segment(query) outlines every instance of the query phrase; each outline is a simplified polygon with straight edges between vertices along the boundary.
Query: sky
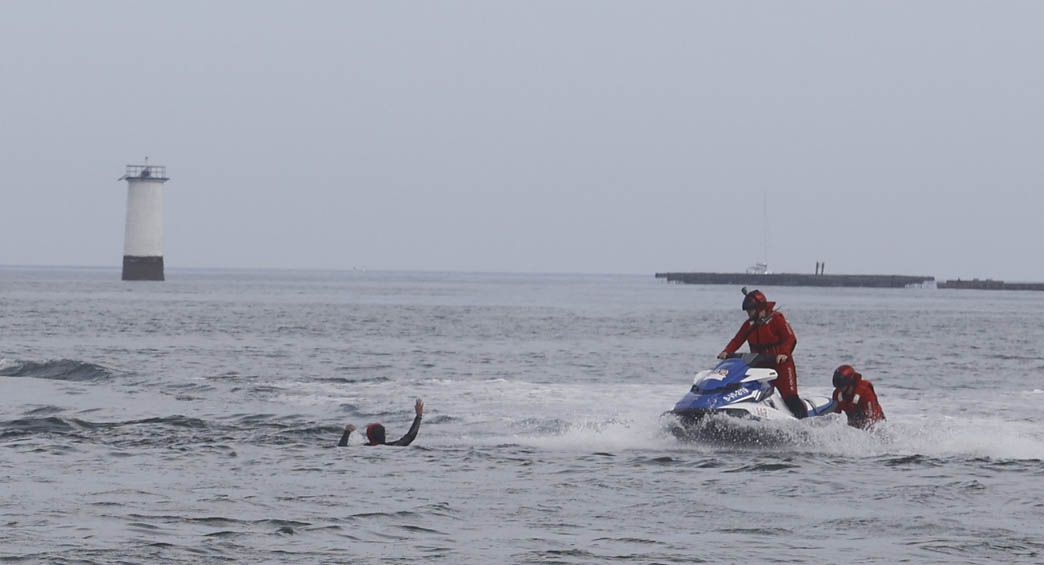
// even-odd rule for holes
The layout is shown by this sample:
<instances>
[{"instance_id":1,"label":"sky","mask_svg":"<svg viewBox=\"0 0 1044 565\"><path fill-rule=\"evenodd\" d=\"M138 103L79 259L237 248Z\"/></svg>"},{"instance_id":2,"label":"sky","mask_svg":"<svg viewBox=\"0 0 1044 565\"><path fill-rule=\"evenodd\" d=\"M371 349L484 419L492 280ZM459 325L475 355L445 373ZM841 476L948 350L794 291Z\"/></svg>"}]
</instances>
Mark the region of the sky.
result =
<instances>
[{"instance_id":1,"label":"sky","mask_svg":"<svg viewBox=\"0 0 1044 565\"><path fill-rule=\"evenodd\" d=\"M0 265L121 265L126 205L125 165L149 161L167 167L165 253L167 268L209 267L538 272L640 273L663 271L740 271L765 257L774 272L812 272L821 260L829 273L876 273L1044 281L1038 244L1044 196L1044 2L921 1L845 2L768 1L598 2L60 2L15 0L0 3Z\"/></svg>"}]
</instances>

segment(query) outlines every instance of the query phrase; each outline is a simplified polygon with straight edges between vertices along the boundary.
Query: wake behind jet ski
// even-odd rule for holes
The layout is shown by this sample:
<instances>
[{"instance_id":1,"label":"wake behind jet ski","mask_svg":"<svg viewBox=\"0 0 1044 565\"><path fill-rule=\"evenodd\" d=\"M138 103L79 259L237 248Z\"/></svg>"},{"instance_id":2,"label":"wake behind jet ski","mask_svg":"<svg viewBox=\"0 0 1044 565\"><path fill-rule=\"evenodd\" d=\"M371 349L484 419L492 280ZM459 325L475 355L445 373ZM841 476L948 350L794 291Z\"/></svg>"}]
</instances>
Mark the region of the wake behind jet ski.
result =
<instances>
[{"instance_id":1,"label":"wake behind jet ski","mask_svg":"<svg viewBox=\"0 0 1044 565\"><path fill-rule=\"evenodd\" d=\"M698 372L689 392L677 402L670 412L677 418L682 430L675 430L675 434L692 431L704 425L709 416L728 416L751 420L781 421L798 420L769 382L777 378L777 372L771 368L773 361L769 356L754 353L729 355L712 369ZM808 416L817 416L834 411L835 401L829 397L807 397L801 399L807 410Z\"/></svg>"}]
</instances>

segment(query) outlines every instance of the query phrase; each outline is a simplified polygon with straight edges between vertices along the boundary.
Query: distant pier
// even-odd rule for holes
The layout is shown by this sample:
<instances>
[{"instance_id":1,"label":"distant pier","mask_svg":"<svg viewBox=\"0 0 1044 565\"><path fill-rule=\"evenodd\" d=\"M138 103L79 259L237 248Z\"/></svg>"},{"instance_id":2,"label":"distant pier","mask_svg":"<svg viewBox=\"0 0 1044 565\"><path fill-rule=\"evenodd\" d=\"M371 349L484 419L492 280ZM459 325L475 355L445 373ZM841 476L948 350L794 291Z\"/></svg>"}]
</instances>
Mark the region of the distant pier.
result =
<instances>
[{"instance_id":1,"label":"distant pier","mask_svg":"<svg viewBox=\"0 0 1044 565\"><path fill-rule=\"evenodd\" d=\"M956 279L938 283L937 286L941 289L962 289L985 290L1009 290L1032 291L1044 291L1044 283L1008 283L1003 281L990 279L976 279L966 280Z\"/></svg>"},{"instance_id":2,"label":"distant pier","mask_svg":"<svg viewBox=\"0 0 1044 565\"><path fill-rule=\"evenodd\" d=\"M769 273L763 274L749 273L673 272L655 273L655 278L662 278L668 281L686 284L720 284L725 285L835 287L900 288L923 286L936 282L933 276L879 275L808 274L786 273Z\"/></svg>"}]
</instances>

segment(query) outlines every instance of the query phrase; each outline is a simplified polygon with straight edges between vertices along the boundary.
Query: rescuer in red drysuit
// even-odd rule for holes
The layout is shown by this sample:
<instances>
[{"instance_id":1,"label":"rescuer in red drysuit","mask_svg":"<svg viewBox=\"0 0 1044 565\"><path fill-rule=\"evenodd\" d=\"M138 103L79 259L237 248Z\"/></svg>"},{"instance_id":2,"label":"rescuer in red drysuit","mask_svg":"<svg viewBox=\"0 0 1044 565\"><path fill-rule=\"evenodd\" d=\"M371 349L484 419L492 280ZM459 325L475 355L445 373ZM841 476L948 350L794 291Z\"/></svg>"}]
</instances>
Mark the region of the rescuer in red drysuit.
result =
<instances>
[{"instance_id":1,"label":"rescuer in red drysuit","mask_svg":"<svg viewBox=\"0 0 1044 565\"><path fill-rule=\"evenodd\" d=\"M849 425L864 429L868 429L878 422L885 420L885 416L877 398L872 383L863 379L861 374L855 371L852 366L846 364L838 367L835 371L833 377L833 384L835 388L833 398L835 404L834 411L838 413L843 412L847 415Z\"/></svg>"},{"instance_id":2,"label":"rescuer in red drysuit","mask_svg":"<svg viewBox=\"0 0 1044 565\"><path fill-rule=\"evenodd\" d=\"M718 356L723 359L732 354L745 342L749 343L751 352L769 356L778 375L776 379L770 382L780 394L784 402L793 415L799 419L807 417L807 407L798 395L796 370L792 355L797 342L796 336L781 312L773 311L776 303L767 301L765 295L758 290L748 291L744 288L745 297L741 308L747 312L748 317L735 336Z\"/></svg>"}]
</instances>

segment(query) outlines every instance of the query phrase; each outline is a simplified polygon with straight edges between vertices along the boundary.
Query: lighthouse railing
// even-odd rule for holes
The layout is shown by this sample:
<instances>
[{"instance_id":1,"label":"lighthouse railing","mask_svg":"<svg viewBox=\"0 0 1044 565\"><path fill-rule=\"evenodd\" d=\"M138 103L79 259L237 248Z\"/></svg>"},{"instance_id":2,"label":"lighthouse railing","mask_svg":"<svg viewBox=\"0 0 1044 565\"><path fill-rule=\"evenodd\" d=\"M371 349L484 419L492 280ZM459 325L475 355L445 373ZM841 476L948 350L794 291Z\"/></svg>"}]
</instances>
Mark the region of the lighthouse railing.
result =
<instances>
[{"instance_id":1,"label":"lighthouse railing","mask_svg":"<svg viewBox=\"0 0 1044 565\"><path fill-rule=\"evenodd\" d=\"M154 178L162 180L167 180L166 166L146 165L127 165L125 175L120 180L131 178Z\"/></svg>"}]
</instances>

